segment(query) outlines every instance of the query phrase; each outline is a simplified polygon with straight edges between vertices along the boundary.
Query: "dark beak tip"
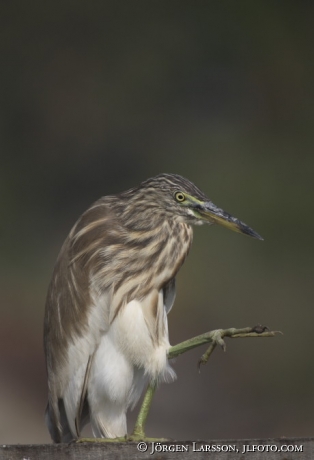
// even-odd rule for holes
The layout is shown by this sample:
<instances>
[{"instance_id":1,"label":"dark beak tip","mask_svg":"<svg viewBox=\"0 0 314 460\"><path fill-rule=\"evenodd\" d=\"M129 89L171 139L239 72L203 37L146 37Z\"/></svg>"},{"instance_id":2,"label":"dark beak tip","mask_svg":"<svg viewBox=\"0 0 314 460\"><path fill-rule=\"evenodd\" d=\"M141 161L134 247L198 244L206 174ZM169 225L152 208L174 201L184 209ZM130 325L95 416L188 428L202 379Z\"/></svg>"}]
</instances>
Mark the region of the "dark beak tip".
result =
<instances>
[{"instance_id":1,"label":"dark beak tip","mask_svg":"<svg viewBox=\"0 0 314 460\"><path fill-rule=\"evenodd\" d=\"M240 227L242 233L247 234L245 235L251 236L251 237L262 241L264 240L259 234L249 227L245 225L244 225Z\"/></svg>"},{"instance_id":2,"label":"dark beak tip","mask_svg":"<svg viewBox=\"0 0 314 460\"><path fill-rule=\"evenodd\" d=\"M254 238L259 240L264 241L264 238L262 237L256 232L252 230L247 234L250 236Z\"/></svg>"}]
</instances>

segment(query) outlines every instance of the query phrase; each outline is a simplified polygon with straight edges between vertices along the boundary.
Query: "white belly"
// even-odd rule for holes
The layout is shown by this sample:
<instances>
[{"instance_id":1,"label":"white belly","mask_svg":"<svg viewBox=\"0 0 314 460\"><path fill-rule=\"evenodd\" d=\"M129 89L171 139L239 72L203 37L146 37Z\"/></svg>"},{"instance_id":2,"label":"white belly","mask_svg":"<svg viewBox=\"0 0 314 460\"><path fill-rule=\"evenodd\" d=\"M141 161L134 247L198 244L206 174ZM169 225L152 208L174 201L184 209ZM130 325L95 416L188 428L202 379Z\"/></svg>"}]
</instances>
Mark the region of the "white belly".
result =
<instances>
[{"instance_id":1,"label":"white belly","mask_svg":"<svg viewBox=\"0 0 314 460\"><path fill-rule=\"evenodd\" d=\"M107 423L103 423L103 430L109 436L117 436L126 431L125 414L129 406L133 407L137 402L147 382L152 379L159 381L172 381L175 377L175 373L168 363L167 352L170 346L168 337L167 316L164 307L161 293L157 306L162 308L154 319L152 315L148 314L148 298L141 302L134 300L123 307L107 331L103 335L94 357L88 387L88 400L97 426L101 425L101 420L110 419L110 432L106 429ZM164 323L161 329L158 321ZM157 330L159 326L159 336L157 341Z\"/></svg>"}]
</instances>

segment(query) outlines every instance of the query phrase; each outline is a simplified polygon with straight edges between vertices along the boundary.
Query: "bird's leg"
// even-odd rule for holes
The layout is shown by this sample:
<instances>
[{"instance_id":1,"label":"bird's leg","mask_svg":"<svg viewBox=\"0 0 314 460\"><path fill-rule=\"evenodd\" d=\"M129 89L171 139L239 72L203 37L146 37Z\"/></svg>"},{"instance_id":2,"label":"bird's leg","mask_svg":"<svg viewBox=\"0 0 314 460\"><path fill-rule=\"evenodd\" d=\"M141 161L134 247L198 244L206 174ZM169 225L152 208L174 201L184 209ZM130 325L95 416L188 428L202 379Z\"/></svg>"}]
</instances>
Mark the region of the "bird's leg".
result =
<instances>
[{"instance_id":1,"label":"bird's leg","mask_svg":"<svg viewBox=\"0 0 314 460\"><path fill-rule=\"evenodd\" d=\"M147 389L137 418L133 432L131 436L137 438L143 438L145 437L145 433L144 428L147 418L152 402L153 397L157 386L156 381L151 381Z\"/></svg>"},{"instance_id":2,"label":"bird's leg","mask_svg":"<svg viewBox=\"0 0 314 460\"><path fill-rule=\"evenodd\" d=\"M258 325L258 326L239 329L234 328L214 330L185 341L171 347L168 352L168 359L172 359L188 351L205 344L210 344L207 350L202 356L199 362L199 366L202 364L206 364L211 354L217 345L220 345L225 351L226 347L224 337L236 338L257 337L273 337L281 331L269 331L268 328ZM139 412L132 435L112 439L110 438L80 438L75 442L120 442L144 440L147 441L166 441L166 439L146 438L144 428L151 405L153 396L155 392L157 385L156 381L152 381L148 387Z\"/></svg>"},{"instance_id":3,"label":"bird's leg","mask_svg":"<svg viewBox=\"0 0 314 460\"><path fill-rule=\"evenodd\" d=\"M210 343L209 347L205 353L202 356L199 362L199 365L206 364L211 354L215 350L216 345L220 345L225 352L226 348L226 345L223 339L225 337L235 338L256 337L272 337L280 331L269 331L268 328L258 325L258 326L239 329L234 328L214 330L185 341L171 347L168 352L168 358L171 359L176 357L183 353L202 345Z\"/></svg>"},{"instance_id":4,"label":"bird's leg","mask_svg":"<svg viewBox=\"0 0 314 460\"><path fill-rule=\"evenodd\" d=\"M214 330L210 332L200 335L176 345L170 348L168 352L168 358L171 359L183 353L206 343L210 343L210 344L207 350L202 356L199 362L199 366L202 364L206 364L211 354L215 350L216 345L220 345L225 352L226 345L223 339L225 337L239 338L240 337L270 337L274 336L276 332L269 331L268 328L259 325L252 328L251 327L239 329L232 328L223 330L223 329ZM148 387L139 412L132 435L127 440L148 440L151 438L146 438L144 428L151 405L152 401L157 385L156 381L151 381Z\"/></svg>"},{"instance_id":5,"label":"bird's leg","mask_svg":"<svg viewBox=\"0 0 314 460\"><path fill-rule=\"evenodd\" d=\"M135 425L132 435L129 438L129 440L142 440L144 439L149 440L149 438L146 438L144 429L147 418L152 402L153 397L157 387L157 382L154 380L149 384L142 403Z\"/></svg>"}]
</instances>

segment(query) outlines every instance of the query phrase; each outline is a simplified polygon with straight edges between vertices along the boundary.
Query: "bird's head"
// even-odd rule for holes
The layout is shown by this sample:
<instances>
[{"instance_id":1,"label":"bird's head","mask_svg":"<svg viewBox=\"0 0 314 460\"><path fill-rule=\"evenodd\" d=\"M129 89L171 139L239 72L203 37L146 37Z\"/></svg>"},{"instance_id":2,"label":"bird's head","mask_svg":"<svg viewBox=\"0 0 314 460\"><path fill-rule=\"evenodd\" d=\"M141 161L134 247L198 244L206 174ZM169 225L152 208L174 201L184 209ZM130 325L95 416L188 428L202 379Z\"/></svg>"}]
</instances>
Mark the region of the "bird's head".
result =
<instances>
[{"instance_id":1,"label":"bird's head","mask_svg":"<svg viewBox=\"0 0 314 460\"><path fill-rule=\"evenodd\" d=\"M161 174L142 183L138 190L141 194L144 192L146 202L154 203L155 212L162 209L170 216L181 219L188 224L200 225L206 223L210 225L216 223L235 231L262 240L263 238L244 223L218 207L208 199L204 193L200 190L190 181L176 174Z\"/></svg>"}]
</instances>

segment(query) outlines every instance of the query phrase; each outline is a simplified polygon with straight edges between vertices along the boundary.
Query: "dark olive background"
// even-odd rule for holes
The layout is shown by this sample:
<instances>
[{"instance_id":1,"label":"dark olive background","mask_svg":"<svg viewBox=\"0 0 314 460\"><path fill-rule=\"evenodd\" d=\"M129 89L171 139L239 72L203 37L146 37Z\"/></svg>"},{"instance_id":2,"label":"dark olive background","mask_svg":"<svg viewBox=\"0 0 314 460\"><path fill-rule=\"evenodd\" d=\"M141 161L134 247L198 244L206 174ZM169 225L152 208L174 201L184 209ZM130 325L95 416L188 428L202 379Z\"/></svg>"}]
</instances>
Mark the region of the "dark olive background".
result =
<instances>
[{"instance_id":1,"label":"dark olive background","mask_svg":"<svg viewBox=\"0 0 314 460\"><path fill-rule=\"evenodd\" d=\"M217 350L199 376L196 365L202 348L176 359L177 382L159 388L147 425L147 434L182 439L242 438L313 435L314 384L313 339L313 171L314 109L313 80L314 4L308 1L152 1L9 1L1 6L0 43L1 68L0 77L0 201L1 217L0 238L0 309L0 443L49 442L43 416L47 394L42 339L42 325L46 290L60 246L77 217L98 197L122 191L159 172L175 172L191 179L218 205L248 224L266 239L261 242L216 226L195 228L193 249L178 277L178 296L169 318L171 344L214 328L241 327L262 323L285 334L272 339L227 340L227 353ZM130 417L130 432L135 417Z\"/></svg>"}]
</instances>

